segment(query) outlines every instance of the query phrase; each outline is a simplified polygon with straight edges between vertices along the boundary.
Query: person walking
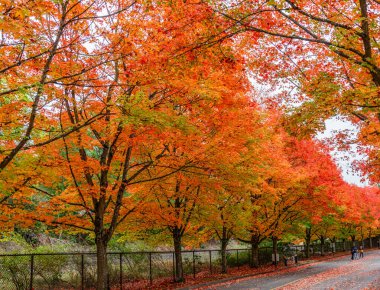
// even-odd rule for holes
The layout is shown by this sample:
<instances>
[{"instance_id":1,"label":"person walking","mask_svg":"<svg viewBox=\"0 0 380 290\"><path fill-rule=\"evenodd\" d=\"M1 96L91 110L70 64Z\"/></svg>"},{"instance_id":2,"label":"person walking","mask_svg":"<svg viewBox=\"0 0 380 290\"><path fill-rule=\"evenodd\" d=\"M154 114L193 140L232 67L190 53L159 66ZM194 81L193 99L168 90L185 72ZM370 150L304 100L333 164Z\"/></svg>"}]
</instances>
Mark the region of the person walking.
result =
<instances>
[{"instance_id":1,"label":"person walking","mask_svg":"<svg viewBox=\"0 0 380 290\"><path fill-rule=\"evenodd\" d=\"M357 248L354 244L351 249L351 253L352 255L351 259L353 260L356 259L357 252Z\"/></svg>"},{"instance_id":2,"label":"person walking","mask_svg":"<svg viewBox=\"0 0 380 290\"><path fill-rule=\"evenodd\" d=\"M364 251L363 246L360 246L359 249L359 258L363 258L364 256Z\"/></svg>"}]
</instances>

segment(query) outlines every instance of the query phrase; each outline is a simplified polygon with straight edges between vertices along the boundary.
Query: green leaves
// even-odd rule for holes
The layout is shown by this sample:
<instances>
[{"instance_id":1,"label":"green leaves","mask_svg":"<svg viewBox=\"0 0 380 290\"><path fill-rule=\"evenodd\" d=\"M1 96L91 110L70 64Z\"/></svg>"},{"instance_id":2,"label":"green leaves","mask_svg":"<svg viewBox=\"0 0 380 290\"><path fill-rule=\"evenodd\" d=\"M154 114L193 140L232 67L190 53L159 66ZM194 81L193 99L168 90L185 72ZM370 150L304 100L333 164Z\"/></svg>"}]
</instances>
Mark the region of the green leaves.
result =
<instances>
[{"instance_id":1,"label":"green leaves","mask_svg":"<svg viewBox=\"0 0 380 290\"><path fill-rule=\"evenodd\" d=\"M188 123L187 118L184 114L177 113L175 105L171 107L171 104L156 104L154 100L149 100L145 93L140 92L130 96L125 100L120 102L124 103L121 108L122 111L122 115L116 119L121 121L125 125L131 125L137 128L148 126L152 126L160 130L164 130L172 128L176 128L184 132L193 130L195 128Z\"/></svg>"}]
</instances>

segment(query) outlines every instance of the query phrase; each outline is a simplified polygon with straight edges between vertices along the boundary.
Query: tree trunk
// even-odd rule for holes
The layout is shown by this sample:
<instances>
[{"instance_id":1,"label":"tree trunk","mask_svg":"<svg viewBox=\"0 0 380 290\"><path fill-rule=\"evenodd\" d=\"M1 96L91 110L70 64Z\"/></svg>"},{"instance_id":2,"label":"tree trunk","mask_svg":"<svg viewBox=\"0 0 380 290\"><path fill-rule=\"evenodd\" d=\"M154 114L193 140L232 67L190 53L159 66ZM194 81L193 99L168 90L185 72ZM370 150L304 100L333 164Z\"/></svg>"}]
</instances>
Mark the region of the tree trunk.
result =
<instances>
[{"instance_id":1,"label":"tree trunk","mask_svg":"<svg viewBox=\"0 0 380 290\"><path fill-rule=\"evenodd\" d=\"M320 237L321 247L321 256L324 256L324 252L325 238L326 237L322 236Z\"/></svg>"},{"instance_id":2,"label":"tree trunk","mask_svg":"<svg viewBox=\"0 0 380 290\"><path fill-rule=\"evenodd\" d=\"M227 273L227 259L226 250L228 243L228 239L224 239L224 237L221 241L221 263L222 273Z\"/></svg>"},{"instance_id":3,"label":"tree trunk","mask_svg":"<svg viewBox=\"0 0 380 290\"><path fill-rule=\"evenodd\" d=\"M182 237L179 229L174 229L173 234L173 238L175 254L175 282L184 282L183 268L182 257L181 246L182 248L182 243L181 241Z\"/></svg>"},{"instance_id":4,"label":"tree trunk","mask_svg":"<svg viewBox=\"0 0 380 290\"><path fill-rule=\"evenodd\" d=\"M331 241L332 241L331 249L334 254L336 251L336 239L337 241L336 237L333 237Z\"/></svg>"},{"instance_id":5,"label":"tree trunk","mask_svg":"<svg viewBox=\"0 0 380 290\"><path fill-rule=\"evenodd\" d=\"M99 290L106 290L108 289L107 280L108 275L107 254L107 243L104 239L100 237L96 237L97 262L97 280L96 289Z\"/></svg>"},{"instance_id":6,"label":"tree trunk","mask_svg":"<svg viewBox=\"0 0 380 290\"><path fill-rule=\"evenodd\" d=\"M96 205L96 210L94 226L95 228L95 238L97 258L97 277L96 290L107 290L108 265L107 264L107 248L109 240L108 236L105 231L104 226L104 208L105 210L104 203L105 199L102 197Z\"/></svg>"},{"instance_id":7,"label":"tree trunk","mask_svg":"<svg viewBox=\"0 0 380 290\"><path fill-rule=\"evenodd\" d=\"M351 239L352 243L351 247L355 246L356 242L356 236L355 235L351 235Z\"/></svg>"},{"instance_id":8,"label":"tree trunk","mask_svg":"<svg viewBox=\"0 0 380 290\"><path fill-rule=\"evenodd\" d=\"M361 234L360 245L364 247L364 236L362 235Z\"/></svg>"},{"instance_id":9,"label":"tree trunk","mask_svg":"<svg viewBox=\"0 0 380 290\"><path fill-rule=\"evenodd\" d=\"M311 235L311 228L306 228L305 237L305 254L306 258L309 258L310 256L310 251Z\"/></svg>"},{"instance_id":10,"label":"tree trunk","mask_svg":"<svg viewBox=\"0 0 380 290\"><path fill-rule=\"evenodd\" d=\"M222 273L227 273L227 254L226 249L230 239L229 231L226 226L223 226L221 240L220 238L221 244L221 265ZM223 214L221 217L222 217L223 220Z\"/></svg>"},{"instance_id":11,"label":"tree trunk","mask_svg":"<svg viewBox=\"0 0 380 290\"><path fill-rule=\"evenodd\" d=\"M250 266L251 268L260 266L259 265L259 246L260 242L258 238L256 236L252 236L251 241L251 255Z\"/></svg>"},{"instance_id":12,"label":"tree trunk","mask_svg":"<svg viewBox=\"0 0 380 290\"><path fill-rule=\"evenodd\" d=\"M305 241L305 257L308 258L310 257L310 241L311 240L307 239Z\"/></svg>"},{"instance_id":13,"label":"tree trunk","mask_svg":"<svg viewBox=\"0 0 380 290\"><path fill-rule=\"evenodd\" d=\"M277 254L278 252L277 248L278 242L278 238L274 236L272 236L272 250L274 257L273 265L277 265L279 261L277 259Z\"/></svg>"}]
</instances>

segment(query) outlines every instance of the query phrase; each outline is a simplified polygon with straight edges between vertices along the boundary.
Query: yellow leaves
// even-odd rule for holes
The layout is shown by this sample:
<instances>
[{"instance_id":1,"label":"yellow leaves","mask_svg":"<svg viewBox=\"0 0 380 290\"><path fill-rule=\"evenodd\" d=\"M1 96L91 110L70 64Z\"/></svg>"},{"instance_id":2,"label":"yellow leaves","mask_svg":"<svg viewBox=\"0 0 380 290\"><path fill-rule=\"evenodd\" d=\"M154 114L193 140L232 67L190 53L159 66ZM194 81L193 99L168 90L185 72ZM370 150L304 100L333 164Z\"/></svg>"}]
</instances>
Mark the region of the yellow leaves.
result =
<instances>
[{"instance_id":1,"label":"yellow leaves","mask_svg":"<svg viewBox=\"0 0 380 290\"><path fill-rule=\"evenodd\" d=\"M373 122L369 122L369 124L363 128L361 132L360 133L360 138L361 138L366 142L364 143L370 144L377 147L380 146L380 122L374 121Z\"/></svg>"}]
</instances>

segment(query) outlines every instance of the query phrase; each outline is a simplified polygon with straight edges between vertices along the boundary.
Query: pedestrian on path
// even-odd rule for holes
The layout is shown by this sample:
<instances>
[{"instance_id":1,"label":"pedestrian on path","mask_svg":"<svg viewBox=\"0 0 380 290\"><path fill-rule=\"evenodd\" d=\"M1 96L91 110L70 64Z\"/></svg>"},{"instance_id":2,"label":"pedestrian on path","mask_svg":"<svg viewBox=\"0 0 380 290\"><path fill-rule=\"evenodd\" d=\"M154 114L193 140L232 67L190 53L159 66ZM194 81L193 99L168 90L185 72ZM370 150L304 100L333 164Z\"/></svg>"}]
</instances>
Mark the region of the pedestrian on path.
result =
<instances>
[{"instance_id":1,"label":"pedestrian on path","mask_svg":"<svg viewBox=\"0 0 380 290\"><path fill-rule=\"evenodd\" d=\"M363 258L364 256L364 251L363 246L360 246L359 249L359 258Z\"/></svg>"},{"instance_id":2,"label":"pedestrian on path","mask_svg":"<svg viewBox=\"0 0 380 290\"><path fill-rule=\"evenodd\" d=\"M357 248L354 244L351 249L351 253L352 255L351 259L353 260L356 259L357 255L358 248L357 250Z\"/></svg>"}]
</instances>

